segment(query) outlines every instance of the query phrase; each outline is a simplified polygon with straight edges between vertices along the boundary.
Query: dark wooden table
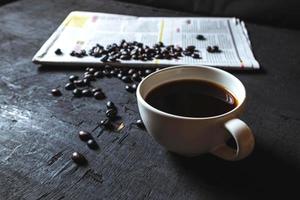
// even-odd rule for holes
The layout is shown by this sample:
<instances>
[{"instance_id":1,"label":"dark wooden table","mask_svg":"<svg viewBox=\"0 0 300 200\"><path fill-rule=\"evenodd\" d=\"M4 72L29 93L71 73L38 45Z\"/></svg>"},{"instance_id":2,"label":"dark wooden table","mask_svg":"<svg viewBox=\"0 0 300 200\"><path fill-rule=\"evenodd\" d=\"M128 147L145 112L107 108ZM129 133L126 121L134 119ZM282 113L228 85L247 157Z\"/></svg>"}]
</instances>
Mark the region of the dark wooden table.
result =
<instances>
[{"instance_id":1,"label":"dark wooden table","mask_svg":"<svg viewBox=\"0 0 300 200\"><path fill-rule=\"evenodd\" d=\"M282 197L286 199L299 198L300 136L300 93L299 88L300 84L299 31L274 28L247 23L255 54L263 68L260 72L251 73L233 72L245 85L248 93L247 110L242 118L251 126L256 138L256 148L251 156L241 162L227 162L206 154L196 158L184 158L168 152L160 146L145 132L130 124L139 118L135 95L125 92L123 83L116 79L102 79L99 83L109 99L115 102L126 126L120 133L104 131L98 138L99 128L92 133L101 147L99 151L92 151L78 138L77 131L82 130L92 131L104 116L105 102L89 98L73 99L71 94L63 90L63 96L58 98L48 94L53 87L63 87L70 74L82 74L83 70L58 69L44 68L40 69L30 61L33 55L57 27L70 11L81 10L150 16L186 16L190 14L112 1L98 0L77 1L73 0L25 0L7 4L0 8L0 146L0 200L27 199L190 199L276 199ZM70 160L70 156L73 151L83 152L90 163L84 167L79 167Z\"/></svg>"}]
</instances>

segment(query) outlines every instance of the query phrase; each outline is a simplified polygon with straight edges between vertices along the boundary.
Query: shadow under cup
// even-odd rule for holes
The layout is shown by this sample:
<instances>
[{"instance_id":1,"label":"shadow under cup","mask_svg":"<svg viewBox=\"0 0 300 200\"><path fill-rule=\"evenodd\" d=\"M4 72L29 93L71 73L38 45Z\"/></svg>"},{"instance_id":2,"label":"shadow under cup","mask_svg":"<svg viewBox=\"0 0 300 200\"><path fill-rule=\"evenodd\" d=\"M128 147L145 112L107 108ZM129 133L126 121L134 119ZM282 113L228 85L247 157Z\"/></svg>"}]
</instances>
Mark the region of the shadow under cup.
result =
<instances>
[{"instance_id":1,"label":"shadow under cup","mask_svg":"<svg viewBox=\"0 0 300 200\"><path fill-rule=\"evenodd\" d=\"M157 71L148 76L140 83L136 92L139 110L142 119L149 134L153 136L156 141L170 151L189 156L195 156L204 153L210 152L216 147L225 143L230 136L224 126L224 124L228 121L239 117L243 110L246 93L243 84L234 76L227 72L216 68L201 66L176 66ZM155 108L147 103L145 100L146 96L155 88L166 83L180 80L201 80L211 82L221 86L232 94L237 101L237 106L228 112L220 115L208 117L201 117L197 118L193 117L187 117L179 116L164 112Z\"/></svg>"}]
</instances>

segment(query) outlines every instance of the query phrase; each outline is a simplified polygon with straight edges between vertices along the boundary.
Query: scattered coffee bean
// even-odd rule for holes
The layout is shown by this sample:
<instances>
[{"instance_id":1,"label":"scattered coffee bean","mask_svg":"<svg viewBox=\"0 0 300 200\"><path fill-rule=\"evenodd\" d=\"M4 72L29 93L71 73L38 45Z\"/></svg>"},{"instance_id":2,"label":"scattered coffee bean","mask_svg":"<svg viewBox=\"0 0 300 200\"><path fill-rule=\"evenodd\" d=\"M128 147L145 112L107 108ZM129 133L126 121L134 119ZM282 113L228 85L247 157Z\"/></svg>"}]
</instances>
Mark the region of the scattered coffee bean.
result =
<instances>
[{"instance_id":1,"label":"scattered coffee bean","mask_svg":"<svg viewBox=\"0 0 300 200\"><path fill-rule=\"evenodd\" d=\"M130 75L134 74L136 70L132 68L133 69L129 69L127 73L129 75Z\"/></svg>"},{"instance_id":2,"label":"scattered coffee bean","mask_svg":"<svg viewBox=\"0 0 300 200\"><path fill-rule=\"evenodd\" d=\"M61 96L62 94L60 90L58 89L52 89L51 92L53 96Z\"/></svg>"},{"instance_id":3,"label":"scattered coffee bean","mask_svg":"<svg viewBox=\"0 0 300 200\"><path fill-rule=\"evenodd\" d=\"M136 124L139 128L144 129L145 129L145 127L143 121L140 119L139 118L136 122Z\"/></svg>"},{"instance_id":4,"label":"scattered coffee bean","mask_svg":"<svg viewBox=\"0 0 300 200\"><path fill-rule=\"evenodd\" d=\"M90 84L90 80L86 78L85 78L81 81L83 82L83 86L89 86Z\"/></svg>"},{"instance_id":5,"label":"scattered coffee bean","mask_svg":"<svg viewBox=\"0 0 300 200\"><path fill-rule=\"evenodd\" d=\"M75 163L79 165L83 165L87 164L87 160L86 159L83 155L78 152L73 152L71 158Z\"/></svg>"},{"instance_id":6,"label":"scattered coffee bean","mask_svg":"<svg viewBox=\"0 0 300 200\"><path fill-rule=\"evenodd\" d=\"M105 99L105 96L103 92L99 91L98 91L93 94L95 99L100 100Z\"/></svg>"},{"instance_id":7,"label":"scattered coffee bean","mask_svg":"<svg viewBox=\"0 0 300 200\"><path fill-rule=\"evenodd\" d=\"M72 92L74 97L81 97L82 95L82 90L77 88L72 91L74 92Z\"/></svg>"},{"instance_id":8,"label":"scattered coffee bean","mask_svg":"<svg viewBox=\"0 0 300 200\"><path fill-rule=\"evenodd\" d=\"M212 53L220 53L221 51L218 46L214 45L216 46L211 47L213 46L209 46L206 48L207 52Z\"/></svg>"},{"instance_id":9,"label":"scattered coffee bean","mask_svg":"<svg viewBox=\"0 0 300 200\"><path fill-rule=\"evenodd\" d=\"M78 135L79 133L79 138L83 141L89 141L87 140L92 139L92 135L88 132L84 131L79 131Z\"/></svg>"},{"instance_id":10,"label":"scattered coffee bean","mask_svg":"<svg viewBox=\"0 0 300 200\"><path fill-rule=\"evenodd\" d=\"M82 87L86 85L83 81L84 80L74 80L74 82L72 82L76 85L74 86L81 87Z\"/></svg>"},{"instance_id":11,"label":"scattered coffee bean","mask_svg":"<svg viewBox=\"0 0 300 200\"><path fill-rule=\"evenodd\" d=\"M91 91L93 94L97 92L102 92L102 89L100 88L93 88Z\"/></svg>"},{"instance_id":12,"label":"scattered coffee bean","mask_svg":"<svg viewBox=\"0 0 300 200\"><path fill-rule=\"evenodd\" d=\"M137 81L137 82L141 81L140 75L137 73L133 73L131 77L131 78L133 81Z\"/></svg>"},{"instance_id":13,"label":"scattered coffee bean","mask_svg":"<svg viewBox=\"0 0 300 200\"><path fill-rule=\"evenodd\" d=\"M147 69L146 68L145 73L146 76L151 74L152 72L152 70L151 69Z\"/></svg>"},{"instance_id":14,"label":"scattered coffee bean","mask_svg":"<svg viewBox=\"0 0 300 200\"><path fill-rule=\"evenodd\" d=\"M59 47L57 50L56 48L55 54L58 55L62 55L63 53Z\"/></svg>"},{"instance_id":15,"label":"scattered coffee bean","mask_svg":"<svg viewBox=\"0 0 300 200\"><path fill-rule=\"evenodd\" d=\"M196 39L201 40L206 40L206 38L202 35L200 34L196 36Z\"/></svg>"},{"instance_id":16,"label":"scattered coffee bean","mask_svg":"<svg viewBox=\"0 0 300 200\"><path fill-rule=\"evenodd\" d=\"M129 76L124 76L120 79L124 82L127 83L131 82L131 78L130 80Z\"/></svg>"},{"instance_id":17,"label":"scattered coffee bean","mask_svg":"<svg viewBox=\"0 0 300 200\"><path fill-rule=\"evenodd\" d=\"M108 119L103 119L105 120L101 120L100 123L101 126L108 129L112 128L112 125L110 120Z\"/></svg>"},{"instance_id":18,"label":"scattered coffee bean","mask_svg":"<svg viewBox=\"0 0 300 200\"><path fill-rule=\"evenodd\" d=\"M220 51L219 47L215 45L215 46L212 47L214 52L220 52Z\"/></svg>"},{"instance_id":19,"label":"scattered coffee bean","mask_svg":"<svg viewBox=\"0 0 300 200\"><path fill-rule=\"evenodd\" d=\"M75 82L74 81L79 79L79 77L75 75L71 75L69 78L70 83L71 82Z\"/></svg>"},{"instance_id":20,"label":"scattered coffee bean","mask_svg":"<svg viewBox=\"0 0 300 200\"><path fill-rule=\"evenodd\" d=\"M94 74L94 75L96 78L100 78L104 77L103 73L101 72L103 71L96 71Z\"/></svg>"},{"instance_id":21,"label":"scattered coffee bean","mask_svg":"<svg viewBox=\"0 0 300 200\"><path fill-rule=\"evenodd\" d=\"M72 83L67 83L65 86L66 91L67 90L71 90L75 89L75 85Z\"/></svg>"},{"instance_id":22,"label":"scattered coffee bean","mask_svg":"<svg viewBox=\"0 0 300 200\"><path fill-rule=\"evenodd\" d=\"M90 97L94 95L93 94L91 90L89 89L83 89L82 91L82 95L86 97Z\"/></svg>"},{"instance_id":23,"label":"scattered coffee bean","mask_svg":"<svg viewBox=\"0 0 300 200\"><path fill-rule=\"evenodd\" d=\"M120 73L116 76L120 79L124 76L122 75L124 74Z\"/></svg>"},{"instance_id":24,"label":"scattered coffee bean","mask_svg":"<svg viewBox=\"0 0 300 200\"><path fill-rule=\"evenodd\" d=\"M192 56L193 58L198 59L200 58L200 55L197 53L193 53Z\"/></svg>"},{"instance_id":25,"label":"scattered coffee bean","mask_svg":"<svg viewBox=\"0 0 300 200\"><path fill-rule=\"evenodd\" d=\"M116 70L112 70L109 72L111 76L117 76L117 71Z\"/></svg>"},{"instance_id":26,"label":"scattered coffee bean","mask_svg":"<svg viewBox=\"0 0 300 200\"><path fill-rule=\"evenodd\" d=\"M113 109L108 109L105 114L106 114L106 116L110 119L114 119L115 118L117 114L117 111L114 107Z\"/></svg>"},{"instance_id":27,"label":"scattered coffee bean","mask_svg":"<svg viewBox=\"0 0 300 200\"><path fill-rule=\"evenodd\" d=\"M96 72L97 70L94 68L89 68L88 71L89 72L92 74Z\"/></svg>"},{"instance_id":28,"label":"scattered coffee bean","mask_svg":"<svg viewBox=\"0 0 300 200\"><path fill-rule=\"evenodd\" d=\"M112 101L108 101L106 104L106 107L109 109L115 109L116 108L113 102Z\"/></svg>"},{"instance_id":29,"label":"scattered coffee bean","mask_svg":"<svg viewBox=\"0 0 300 200\"><path fill-rule=\"evenodd\" d=\"M135 91L132 87L131 85L126 85L125 88L128 92L132 92L131 93Z\"/></svg>"},{"instance_id":30,"label":"scattered coffee bean","mask_svg":"<svg viewBox=\"0 0 300 200\"><path fill-rule=\"evenodd\" d=\"M132 84L131 87L133 92L135 92L138 86L137 84Z\"/></svg>"},{"instance_id":31,"label":"scattered coffee bean","mask_svg":"<svg viewBox=\"0 0 300 200\"><path fill-rule=\"evenodd\" d=\"M101 58L102 63L103 62L107 62L109 58L108 54L107 56L106 54L103 58Z\"/></svg>"},{"instance_id":32,"label":"scattered coffee bean","mask_svg":"<svg viewBox=\"0 0 300 200\"><path fill-rule=\"evenodd\" d=\"M87 142L87 146L91 149L95 150L99 148L98 144L97 143L94 139L89 139Z\"/></svg>"},{"instance_id":33,"label":"scattered coffee bean","mask_svg":"<svg viewBox=\"0 0 300 200\"><path fill-rule=\"evenodd\" d=\"M110 71L105 69L102 71L102 74L107 77L111 77Z\"/></svg>"},{"instance_id":34,"label":"scattered coffee bean","mask_svg":"<svg viewBox=\"0 0 300 200\"><path fill-rule=\"evenodd\" d=\"M94 75L92 74L86 74L85 76L84 74L84 79L87 79L89 81L95 81L96 79Z\"/></svg>"}]
</instances>

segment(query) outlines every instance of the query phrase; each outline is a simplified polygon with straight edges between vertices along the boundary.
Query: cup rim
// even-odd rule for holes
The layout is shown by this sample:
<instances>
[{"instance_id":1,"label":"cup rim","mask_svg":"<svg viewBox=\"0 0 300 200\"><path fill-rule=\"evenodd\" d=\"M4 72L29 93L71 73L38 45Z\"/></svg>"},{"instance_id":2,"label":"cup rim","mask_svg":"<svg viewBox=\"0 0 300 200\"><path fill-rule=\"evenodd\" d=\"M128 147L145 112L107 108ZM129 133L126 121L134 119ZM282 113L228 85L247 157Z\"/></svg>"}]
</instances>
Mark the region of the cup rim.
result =
<instances>
[{"instance_id":1,"label":"cup rim","mask_svg":"<svg viewBox=\"0 0 300 200\"><path fill-rule=\"evenodd\" d=\"M178 65L176 66L168 67L159 70L150 74L143 79L139 84L136 91L137 100L149 109L159 114L164 116L178 119L193 120L201 120L216 119L224 117L228 115L237 111L244 104L246 97L246 91L245 87L241 81L236 77L228 72L224 70L219 69L215 67L200 65L194 66L196 65ZM235 108L225 113L218 115L206 117L188 117L184 116L176 115L162 111L148 104L142 96L140 92L141 87L143 83L144 82L150 77L154 76L164 71L172 70L180 68L200 68L198 67L205 68L211 70L216 71L220 73L224 73L228 76L229 76L233 79L237 80L241 85L244 91L245 95L245 96L239 103Z\"/></svg>"}]
</instances>

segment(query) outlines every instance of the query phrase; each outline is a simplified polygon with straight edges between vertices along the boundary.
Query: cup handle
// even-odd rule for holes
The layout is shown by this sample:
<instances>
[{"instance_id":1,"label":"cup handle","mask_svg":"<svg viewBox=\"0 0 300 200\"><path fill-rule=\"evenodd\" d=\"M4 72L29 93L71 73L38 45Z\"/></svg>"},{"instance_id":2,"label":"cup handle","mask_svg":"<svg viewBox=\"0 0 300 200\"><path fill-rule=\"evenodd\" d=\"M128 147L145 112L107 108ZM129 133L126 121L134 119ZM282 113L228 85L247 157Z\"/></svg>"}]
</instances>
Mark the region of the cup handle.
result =
<instances>
[{"instance_id":1,"label":"cup handle","mask_svg":"<svg viewBox=\"0 0 300 200\"><path fill-rule=\"evenodd\" d=\"M225 123L224 126L233 137L236 143L237 148L236 150L228 146L225 142L222 144L214 148L210 153L221 158L226 160L233 161L240 160L246 157L252 152L254 148L255 140L251 130L246 123L239 119L235 118L235 119L230 120Z\"/></svg>"}]
</instances>

